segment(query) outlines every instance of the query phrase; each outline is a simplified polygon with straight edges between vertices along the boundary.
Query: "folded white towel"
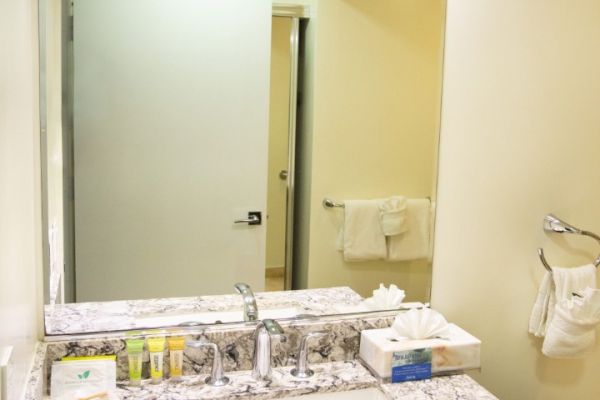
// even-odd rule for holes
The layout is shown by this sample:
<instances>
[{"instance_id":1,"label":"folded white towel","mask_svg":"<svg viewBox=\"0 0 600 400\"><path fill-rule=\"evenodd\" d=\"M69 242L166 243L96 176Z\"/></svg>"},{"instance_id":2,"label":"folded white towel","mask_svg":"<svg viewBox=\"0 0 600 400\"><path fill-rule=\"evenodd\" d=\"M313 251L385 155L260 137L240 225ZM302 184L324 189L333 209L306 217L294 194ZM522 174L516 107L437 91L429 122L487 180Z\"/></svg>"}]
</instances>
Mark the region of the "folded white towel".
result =
<instances>
[{"instance_id":1,"label":"folded white towel","mask_svg":"<svg viewBox=\"0 0 600 400\"><path fill-rule=\"evenodd\" d=\"M542 337L545 335L547 326L550 297L554 297L552 276L550 272L547 271L544 275L541 283L539 287L538 292L531 314L529 322L529 332L537 337Z\"/></svg>"},{"instance_id":2,"label":"folded white towel","mask_svg":"<svg viewBox=\"0 0 600 400\"><path fill-rule=\"evenodd\" d=\"M542 349L543 354L549 357L556 358L579 358L586 355L596 342L596 327L600 321L600 290L588 288L584 290L581 298L575 297L557 302L554 315L548 326Z\"/></svg>"},{"instance_id":3,"label":"folded white towel","mask_svg":"<svg viewBox=\"0 0 600 400\"><path fill-rule=\"evenodd\" d=\"M596 288L596 267L590 264L579 267L569 268L552 267L552 274L546 272L541 283L536 300L531 313L529 324L529 332L536 336L540 337L545 335L549 324L553 317L556 304L561 301L570 299L573 292L580 292L587 288Z\"/></svg>"},{"instance_id":4,"label":"folded white towel","mask_svg":"<svg viewBox=\"0 0 600 400\"><path fill-rule=\"evenodd\" d=\"M572 301L575 305L572 310L572 313L575 318L582 319L590 318L595 319L600 318L600 289L586 288L584 291L576 293L578 297L573 297Z\"/></svg>"},{"instance_id":5,"label":"folded white towel","mask_svg":"<svg viewBox=\"0 0 600 400\"><path fill-rule=\"evenodd\" d=\"M379 205L380 213L380 221L383 232L385 236L394 236L406 232L407 228L406 219L407 199L402 196L394 196L387 199L382 199Z\"/></svg>"},{"instance_id":6,"label":"folded white towel","mask_svg":"<svg viewBox=\"0 0 600 400\"><path fill-rule=\"evenodd\" d=\"M380 220L379 200L349 200L344 203L344 210L343 249L345 261L361 261L385 259L387 253L386 240L381 227Z\"/></svg>"},{"instance_id":7,"label":"folded white towel","mask_svg":"<svg viewBox=\"0 0 600 400\"><path fill-rule=\"evenodd\" d=\"M388 253L387 261L401 261L425 258L429 257L430 247L430 235L431 203L429 199L407 199L406 222L407 230L403 234L387 237Z\"/></svg>"},{"instance_id":8,"label":"folded white towel","mask_svg":"<svg viewBox=\"0 0 600 400\"><path fill-rule=\"evenodd\" d=\"M588 288L596 289L596 268L592 263L581 267L569 268L552 267L552 274L555 286L556 302L571 298L573 293L583 291Z\"/></svg>"}]
</instances>

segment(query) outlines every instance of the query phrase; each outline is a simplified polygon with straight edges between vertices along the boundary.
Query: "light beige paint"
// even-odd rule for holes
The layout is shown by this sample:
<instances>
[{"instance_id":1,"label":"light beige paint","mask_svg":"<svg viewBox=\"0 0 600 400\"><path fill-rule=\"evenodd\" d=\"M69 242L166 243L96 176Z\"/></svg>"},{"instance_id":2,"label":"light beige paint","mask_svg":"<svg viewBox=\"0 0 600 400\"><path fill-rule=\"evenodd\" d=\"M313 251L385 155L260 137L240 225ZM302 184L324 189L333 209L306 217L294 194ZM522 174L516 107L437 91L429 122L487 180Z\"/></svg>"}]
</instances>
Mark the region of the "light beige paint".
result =
<instances>
[{"instance_id":1,"label":"light beige paint","mask_svg":"<svg viewBox=\"0 0 600 400\"><path fill-rule=\"evenodd\" d=\"M562 265L580 265L596 258L599 248L591 239L543 234L542 219L545 213L552 212L578 226L600 233L600 165L598 159L600 144L600 75L600 3L596 1L450 0L447 14L439 189L439 204L435 248L432 304L454 322L482 339L482 372L473 376L503 400L593 400L600 395L600 345L587 358L578 360L556 360L547 358L540 353L540 341L527 334L529 314L544 270L536 254L536 247L543 246L551 263Z\"/></svg>"},{"instance_id":2,"label":"light beige paint","mask_svg":"<svg viewBox=\"0 0 600 400\"><path fill-rule=\"evenodd\" d=\"M281 17L272 17L271 40L270 96L268 169L267 196L267 227L266 268L285 267L287 181L279 178L280 171L288 169L290 72L291 61L290 56L290 50L291 18Z\"/></svg>"},{"instance_id":3,"label":"light beige paint","mask_svg":"<svg viewBox=\"0 0 600 400\"><path fill-rule=\"evenodd\" d=\"M407 291L407 300L428 300L430 284L430 264L425 260L397 263L376 262L346 263L334 246L343 214L340 210L326 210L320 205L324 196L338 200L378 198L401 194L413 198L432 197L436 174L435 165L440 96L444 1L409 1L383 0L375 2L330 0L319 2L314 21L316 25L314 56L314 111L312 131L312 182L310 186L310 240L307 283L309 287L348 285L363 295L367 295L381 283L395 283Z\"/></svg>"},{"instance_id":4,"label":"light beige paint","mask_svg":"<svg viewBox=\"0 0 600 400\"><path fill-rule=\"evenodd\" d=\"M24 379L31 364L35 343L40 335L42 302L41 223L40 162L37 73L37 2L26 0L0 2L0 83L0 328L0 347L7 345L15 346L15 369L10 385L18 399L25 385Z\"/></svg>"}]
</instances>

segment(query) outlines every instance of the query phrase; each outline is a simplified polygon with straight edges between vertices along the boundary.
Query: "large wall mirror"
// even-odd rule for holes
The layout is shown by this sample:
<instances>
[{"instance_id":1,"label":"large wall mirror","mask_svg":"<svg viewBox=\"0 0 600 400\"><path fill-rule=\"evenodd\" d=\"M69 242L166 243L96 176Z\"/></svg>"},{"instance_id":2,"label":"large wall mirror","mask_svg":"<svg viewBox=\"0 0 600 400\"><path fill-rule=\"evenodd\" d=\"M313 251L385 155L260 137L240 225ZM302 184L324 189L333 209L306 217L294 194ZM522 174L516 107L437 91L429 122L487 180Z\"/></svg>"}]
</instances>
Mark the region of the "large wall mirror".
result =
<instances>
[{"instance_id":1,"label":"large wall mirror","mask_svg":"<svg viewBox=\"0 0 600 400\"><path fill-rule=\"evenodd\" d=\"M40 66L44 190L45 298L48 306L75 303L231 294L235 283L244 281L256 292L346 286L366 297L381 284L394 284L406 291L406 301L429 301L435 208L445 0L309 0L282 2L257 0L40 0ZM366 215L372 200L377 200L380 222L371 226ZM387 237L385 230L388 223L396 224Z\"/></svg>"}]
</instances>

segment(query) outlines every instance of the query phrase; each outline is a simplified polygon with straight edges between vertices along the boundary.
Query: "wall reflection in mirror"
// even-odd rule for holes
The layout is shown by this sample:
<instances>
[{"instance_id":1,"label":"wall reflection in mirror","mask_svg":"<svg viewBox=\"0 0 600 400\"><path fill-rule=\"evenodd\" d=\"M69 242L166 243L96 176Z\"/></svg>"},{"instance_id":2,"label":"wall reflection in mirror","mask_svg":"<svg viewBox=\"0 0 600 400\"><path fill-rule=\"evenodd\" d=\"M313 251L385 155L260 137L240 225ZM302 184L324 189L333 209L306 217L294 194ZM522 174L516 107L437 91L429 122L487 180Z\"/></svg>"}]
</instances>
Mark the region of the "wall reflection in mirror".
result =
<instances>
[{"instance_id":1,"label":"wall reflection in mirror","mask_svg":"<svg viewBox=\"0 0 600 400\"><path fill-rule=\"evenodd\" d=\"M347 286L366 298L382 283L395 284L406 292L405 301L428 301L431 278L431 255L435 204L445 1L383 0L371 3L360 0L304 0L296 8L261 0L129 0L41 0L41 58L42 138L46 148L43 169L45 196L45 270L46 300L49 304L232 294L236 282L246 282L254 292L294 289ZM346 207L323 207L323 198L330 198Z\"/></svg>"}]
</instances>

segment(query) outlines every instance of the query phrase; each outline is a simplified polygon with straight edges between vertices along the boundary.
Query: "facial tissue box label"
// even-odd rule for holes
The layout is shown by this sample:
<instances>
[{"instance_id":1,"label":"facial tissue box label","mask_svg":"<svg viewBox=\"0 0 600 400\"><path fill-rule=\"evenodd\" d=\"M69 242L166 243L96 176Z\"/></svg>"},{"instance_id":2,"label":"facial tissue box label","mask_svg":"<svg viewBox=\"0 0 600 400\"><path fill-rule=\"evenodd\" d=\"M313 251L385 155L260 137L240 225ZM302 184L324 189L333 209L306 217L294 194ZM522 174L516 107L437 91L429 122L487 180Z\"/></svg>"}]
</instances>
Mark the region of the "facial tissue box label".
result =
<instances>
[{"instance_id":1,"label":"facial tissue box label","mask_svg":"<svg viewBox=\"0 0 600 400\"><path fill-rule=\"evenodd\" d=\"M396 383L408 381L427 379L431 378L432 374L432 352L431 348L424 348L422 349L416 349L394 352L392 356L392 367L391 382Z\"/></svg>"}]
</instances>

